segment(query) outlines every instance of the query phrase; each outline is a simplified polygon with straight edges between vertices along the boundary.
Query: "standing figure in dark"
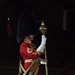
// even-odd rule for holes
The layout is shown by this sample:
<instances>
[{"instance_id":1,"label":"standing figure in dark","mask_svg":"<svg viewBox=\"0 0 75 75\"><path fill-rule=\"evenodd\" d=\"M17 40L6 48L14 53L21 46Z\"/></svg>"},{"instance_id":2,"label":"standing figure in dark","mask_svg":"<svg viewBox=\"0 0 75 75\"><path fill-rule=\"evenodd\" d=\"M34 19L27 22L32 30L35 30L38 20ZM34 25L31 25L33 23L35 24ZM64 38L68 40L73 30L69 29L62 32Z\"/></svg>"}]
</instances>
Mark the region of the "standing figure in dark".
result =
<instances>
[{"instance_id":1,"label":"standing figure in dark","mask_svg":"<svg viewBox=\"0 0 75 75\"><path fill-rule=\"evenodd\" d=\"M20 42L20 58L19 71L19 75L42 75L40 71L39 70L39 56L40 58L43 53L45 48L46 40L46 38L43 34L41 37L41 42L39 46L40 47L35 48L35 44L34 46L33 41L36 31L36 27L34 26L36 26L36 22L34 17L33 17L32 13L28 12L23 12L21 15L21 16L18 23L17 32L17 40L19 44ZM39 41L38 38L37 40Z\"/></svg>"}]
</instances>

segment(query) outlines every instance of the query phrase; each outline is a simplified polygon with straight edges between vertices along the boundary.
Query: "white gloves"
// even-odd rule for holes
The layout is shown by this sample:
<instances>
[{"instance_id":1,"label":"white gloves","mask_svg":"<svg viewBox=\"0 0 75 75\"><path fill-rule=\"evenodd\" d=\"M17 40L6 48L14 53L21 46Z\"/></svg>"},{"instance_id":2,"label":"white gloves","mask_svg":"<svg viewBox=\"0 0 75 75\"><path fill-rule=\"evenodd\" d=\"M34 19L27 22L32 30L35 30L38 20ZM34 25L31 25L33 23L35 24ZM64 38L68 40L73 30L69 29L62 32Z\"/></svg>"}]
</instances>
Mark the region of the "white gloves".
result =
<instances>
[{"instance_id":1,"label":"white gloves","mask_svg":"<svg viewBox=\"0 0 75 75\"><path fill-rule=\"evenodd\" d=\"M45 48L45 45L40 45L37 49L36 51L39 51L43 53Z\"/></svg>"},{"instance_id":2,"label":"white gloves","mask_svg":"<svg viewBox=\"0 0 75 75\"><path fill-rule=\"evenodd\" d=\"M36 51L39 51L43 53L45 48L46 41L47 37L46 39L45 35L42 35L42 39L41 44L37 49Z\"/></svg>"},{"instance_id":3,"label":"white gloves","mask_svg":"<svg viewBox=\"0 0 75 75\"><path fill-rule=\"evenodd\" d=\"M40 61L40 64L42 64L46 65L48 63L46 62Z\"/></svg>"},{"instance_id":4,"label":"white gloves","mask_svg":"<svg viewBox=\"0 0 75 75\"><path fill-rule=\"evenodd\" d=\"M40 36L42 37L41 45L45 45L46 43L46 41L47 37L46 39L45 35Z\"/></svg>"},{"instance_id":5,"label":"white gloves","mask_svg":"<svg viewBox=\"0 0 75 75\"><path fill-rule=\"evenodd\" d=\"M47 60L40 58L39 57L40 64L48 65L47 64Z\"/></svg>"}]
</instances>

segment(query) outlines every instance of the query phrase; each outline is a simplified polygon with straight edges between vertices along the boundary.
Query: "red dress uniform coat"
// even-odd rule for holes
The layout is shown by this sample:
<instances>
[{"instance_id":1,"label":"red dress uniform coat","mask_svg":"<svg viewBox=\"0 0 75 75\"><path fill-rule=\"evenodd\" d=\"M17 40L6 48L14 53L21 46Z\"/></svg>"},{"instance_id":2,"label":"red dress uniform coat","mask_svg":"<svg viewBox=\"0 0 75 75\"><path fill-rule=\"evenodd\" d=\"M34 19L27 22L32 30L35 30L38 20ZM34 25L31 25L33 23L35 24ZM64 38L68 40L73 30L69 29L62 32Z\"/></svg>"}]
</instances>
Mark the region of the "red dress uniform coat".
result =
<instances>
[{"instance_id":1,"label":"red dress uniform coat","mask_svg":"<svg viewBox=\"0 0 75 75\"><path fill-rule=\"evenodd\" d=\"M32 45L25 42L23 42L20 46L20 54L23 60L30 59L35 59L40 57L41 55L42 54L37 54L35 50L32 50L34 49L30 46ZM28 63L24 63L24 68L25 70L30 66L32 62L26 62ZM41 75L41 72L39 70L36 75Z\"/></svg>"}]
</instances>

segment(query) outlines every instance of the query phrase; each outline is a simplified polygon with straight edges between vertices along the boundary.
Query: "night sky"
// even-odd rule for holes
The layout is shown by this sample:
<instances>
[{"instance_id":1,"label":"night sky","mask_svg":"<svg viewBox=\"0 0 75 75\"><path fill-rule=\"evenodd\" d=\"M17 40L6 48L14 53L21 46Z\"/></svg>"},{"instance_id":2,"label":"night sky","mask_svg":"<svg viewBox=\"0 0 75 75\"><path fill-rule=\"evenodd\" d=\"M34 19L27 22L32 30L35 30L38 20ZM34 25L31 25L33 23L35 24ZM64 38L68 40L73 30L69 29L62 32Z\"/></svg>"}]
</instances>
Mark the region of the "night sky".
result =
<instances>
[{"instance_id":1,"label":"night sky","mask_svg":"<svg viewBox=\"0 0 75 75\"><path fill-rule=\"evenodd\" d=\"M47 0L46 1L44 0L36 0L38 1L32 0L8 0L6 1L2 0L0 7L0 55L1 65L5 66L8 65L17 65L19 58L19 45L16 40L16 39L18 20L22 11L25 9L30 9L34 13L37 23L37 34L39 35L36 35L35 42L37 46L40 44L40 41L37 40L40 40L40 35L41 35L39 31L39 27L42 20L44 21L48 29L46 35L47 39L47 43L46 47L47 47L48 64L51 65L63 65L74 64L75 62L75 2L73 2L69 0L49 0L51 1ZM64 8L67 12L66 17L67 15L66 22L66 30L63 29L63 14ZM8 29L8 16L10 19L10 23L12 32L11 35L8 35L7 31Z\"/></svg>"}]
</instances>

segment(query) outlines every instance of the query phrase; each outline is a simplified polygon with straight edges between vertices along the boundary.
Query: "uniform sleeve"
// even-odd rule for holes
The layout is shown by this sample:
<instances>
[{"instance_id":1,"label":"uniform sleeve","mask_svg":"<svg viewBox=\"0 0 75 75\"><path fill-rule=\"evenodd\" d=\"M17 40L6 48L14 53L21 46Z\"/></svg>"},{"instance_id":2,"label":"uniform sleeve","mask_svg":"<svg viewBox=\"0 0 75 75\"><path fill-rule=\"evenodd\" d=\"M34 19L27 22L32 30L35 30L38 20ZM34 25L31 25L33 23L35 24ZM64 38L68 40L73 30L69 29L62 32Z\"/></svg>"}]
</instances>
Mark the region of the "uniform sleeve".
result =
<instances>
[{"instance_id":1,"label":"uniform sleeve","mask_svg":"<svg viewBox=\"0 0 75 75\"><path fill-rule=\"evenodd\" d=\"M23 54L24 57L24 55L29 57L30 58L34 58L35 59L40 57L42 53L34 51L35 50L31 50L31 48L27 47L23 45L20 47L20 53Z\"/></svg>"}]
</instances>

